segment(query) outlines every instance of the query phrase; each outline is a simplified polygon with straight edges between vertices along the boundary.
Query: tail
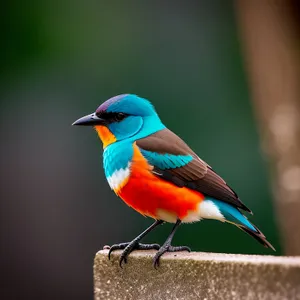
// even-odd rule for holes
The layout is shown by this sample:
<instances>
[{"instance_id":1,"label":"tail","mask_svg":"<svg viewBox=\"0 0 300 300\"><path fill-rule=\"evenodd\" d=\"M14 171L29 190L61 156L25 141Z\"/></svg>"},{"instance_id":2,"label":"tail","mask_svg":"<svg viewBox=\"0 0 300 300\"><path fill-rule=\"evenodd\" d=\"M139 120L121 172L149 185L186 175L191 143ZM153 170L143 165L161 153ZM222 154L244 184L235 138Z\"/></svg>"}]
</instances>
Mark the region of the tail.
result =
<instances>
[{"instance_id":1,"label":"tail","mask_svg":"<svg viewBox=\"0 0 300 300\"><path fill-rule=\"evenodd\" d=\"M274 247L272 246L270 242L268 242L265 236L256 226L249 222L247 218L236 208L233 206L227 203L218 200L212 199L211 201L217 206L221 213L224 217L226 222L231 223L235 225L242 230L254 238L265 247L273 250L276 251Z\"/></svg>"}]
</instances>

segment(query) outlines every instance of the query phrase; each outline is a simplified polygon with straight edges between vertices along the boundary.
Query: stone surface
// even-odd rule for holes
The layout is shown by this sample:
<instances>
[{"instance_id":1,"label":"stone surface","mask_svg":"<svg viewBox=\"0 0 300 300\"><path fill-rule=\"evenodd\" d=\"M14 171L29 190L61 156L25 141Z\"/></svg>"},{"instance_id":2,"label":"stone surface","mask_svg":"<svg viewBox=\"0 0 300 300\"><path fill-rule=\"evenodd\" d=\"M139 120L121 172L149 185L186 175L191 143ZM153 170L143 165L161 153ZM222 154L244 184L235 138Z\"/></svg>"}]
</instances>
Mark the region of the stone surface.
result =
<instances>
[{"instance_id":1,"label":"stone surface","mask_svg":"<svg viewBox=\"0 0 300 300\"><path fill-rule=\"evenodd\" d=\"M159 269L155 270L152 265L152 258L155 251L135 251L129 256L128 263L121 269L118 262L120 251L113 253L110 262L107 257L108 250L101 250L96 255L94 265L94 283L95 299L99 300L128 299L142 300L153 299L200 299L204 300L217 299L273 299L288 300L300 299L300 257L284 257L207 253L195 252L167 253L162 257Z\"/></svg>"}]
</instances>

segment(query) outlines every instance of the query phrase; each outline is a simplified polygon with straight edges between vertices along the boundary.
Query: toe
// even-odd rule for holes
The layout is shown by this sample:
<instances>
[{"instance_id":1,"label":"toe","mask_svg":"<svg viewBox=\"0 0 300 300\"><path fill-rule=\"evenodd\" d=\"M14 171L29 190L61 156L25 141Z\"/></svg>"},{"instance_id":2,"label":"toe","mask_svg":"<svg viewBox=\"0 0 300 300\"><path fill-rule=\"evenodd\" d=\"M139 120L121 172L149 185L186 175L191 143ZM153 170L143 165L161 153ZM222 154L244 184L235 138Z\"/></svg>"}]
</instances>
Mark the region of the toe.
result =
<instances>
[{"instance_id":1,"label":"toe","mask_svg":"<svg viewBox=\"0 0 300 300\"><path fill-rule=\"evenodd\" d=\"M119 261L119 265L122 269L123 267L122 265L124 261L125 265L127 262L127 257L122 255L121 256Z\"/></svg>"},{"instance_id":2,"label":"toe","mask_svg":"<svg viewBox=\"0 0 300 300\"><path fill-rule=\"evenodd\" d=\"M157 257L156 255L153 260L153 265L156 270L159 266L160 258L160 256Z\"/></svg>"},{"instance_id":3,"label":"toe","mask_svg":"<svg viewBox=\"0 0 300 300\"><path fill-rule=\"evenodd\" d=\"M189 247L185 246L175 246L177 247L170 246L168 250L168 252L175 252L186 251L191 252L191 249Z\"/></svg>"},{"instance_id":4,"label":"toe","mask_svg":"<svg viewBox=\"0 0 300 300\"><path fill-rule=\"evenodd\" d=\"M118 243L120 244L115 244L111 246L109 250L108 255L109 261L111 257L111 253L116 250L121 250L126 248L126 246L130 243Z\"/></svg>"},{"instance_id":5,"label":"toe","mask_svg":"<svg viewBox=\"0 0 300 300\"><path fill-rule=\"evenodd\" d=\"M158 250L160 249L160 245L158 244L139 244L136 249L141 250L150 250L155 249L153 250Z\"/></svg>"}]
</instances>

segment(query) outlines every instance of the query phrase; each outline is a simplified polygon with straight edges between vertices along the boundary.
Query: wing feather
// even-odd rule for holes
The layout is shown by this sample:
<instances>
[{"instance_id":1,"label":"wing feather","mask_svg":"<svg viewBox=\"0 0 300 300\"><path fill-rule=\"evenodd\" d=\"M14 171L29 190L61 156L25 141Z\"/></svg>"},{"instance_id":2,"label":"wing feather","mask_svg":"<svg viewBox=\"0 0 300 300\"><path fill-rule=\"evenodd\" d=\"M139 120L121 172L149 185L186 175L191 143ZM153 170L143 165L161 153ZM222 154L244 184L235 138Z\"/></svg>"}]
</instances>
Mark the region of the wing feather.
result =
<instances>
[{"instance_id":1,"label":"wing feather","mask_svg":"<svg viewBox=\"0 0 300 300\"><path fill-rule=\"evenodd\" d=\"M181 187L185 186L198 191L206 195L231 204L246 211L251 212L251 210L244 205L235 193L218 174L214 172L212 168L207 163L200 159L192 149L179 137L174 133L168 129L164 129L145 138L137 140L136 144L140 148L142 153L146 158L150 164L154 166L153 173L158 176L175 184Z\"/></svg>"}]
</instances>

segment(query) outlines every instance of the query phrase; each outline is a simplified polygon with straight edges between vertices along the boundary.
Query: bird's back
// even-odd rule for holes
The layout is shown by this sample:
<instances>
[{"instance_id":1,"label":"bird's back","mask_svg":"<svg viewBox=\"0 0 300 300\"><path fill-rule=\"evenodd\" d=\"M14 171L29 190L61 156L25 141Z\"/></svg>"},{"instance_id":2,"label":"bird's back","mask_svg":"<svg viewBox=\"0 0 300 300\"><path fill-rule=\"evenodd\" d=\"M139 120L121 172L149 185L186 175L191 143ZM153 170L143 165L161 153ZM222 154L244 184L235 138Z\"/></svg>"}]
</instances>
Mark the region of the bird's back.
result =
<instances>
[{"instance_id":1,"label":"bird's back","mask_svg":"<svg viewBox=\"0 0 300 300\"><path fill-rule=\"evenodd\" d=\"M214 172L212 168L207 163L200 159L197 155L183 140L170 130L166 128L164 129L137 141L137 144L140 148L142 152L148 160L150 164L154 165L161 178L172 182L178 186L184 186L197 191L211 197L224 201L249 212L251 211L240 201L237 195L218 174Z\"/></svg>"}]
</instances>

